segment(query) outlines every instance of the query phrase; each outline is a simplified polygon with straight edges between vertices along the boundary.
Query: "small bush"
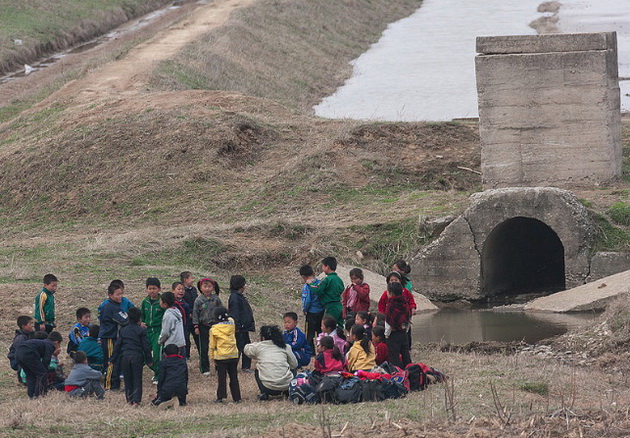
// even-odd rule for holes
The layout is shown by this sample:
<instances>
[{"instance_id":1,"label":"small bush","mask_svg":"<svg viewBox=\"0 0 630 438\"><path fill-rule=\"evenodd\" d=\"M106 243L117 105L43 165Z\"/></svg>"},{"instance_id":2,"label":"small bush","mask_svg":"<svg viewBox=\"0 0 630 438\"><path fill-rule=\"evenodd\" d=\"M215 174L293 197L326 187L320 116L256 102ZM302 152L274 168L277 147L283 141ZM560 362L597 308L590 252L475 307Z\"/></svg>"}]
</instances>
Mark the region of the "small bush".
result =
<instances>
[{"instance_id":1,"label":"small bush","mask_svg":"<svg viewBox=\"0 0 630 438\"><path fill-rule=\"evenodd\" d=\"M616 224L626 226L630 226L630 205L623 202L618 202L609 208L608 213L611 218Z\"/></svg>"}]
</instances>

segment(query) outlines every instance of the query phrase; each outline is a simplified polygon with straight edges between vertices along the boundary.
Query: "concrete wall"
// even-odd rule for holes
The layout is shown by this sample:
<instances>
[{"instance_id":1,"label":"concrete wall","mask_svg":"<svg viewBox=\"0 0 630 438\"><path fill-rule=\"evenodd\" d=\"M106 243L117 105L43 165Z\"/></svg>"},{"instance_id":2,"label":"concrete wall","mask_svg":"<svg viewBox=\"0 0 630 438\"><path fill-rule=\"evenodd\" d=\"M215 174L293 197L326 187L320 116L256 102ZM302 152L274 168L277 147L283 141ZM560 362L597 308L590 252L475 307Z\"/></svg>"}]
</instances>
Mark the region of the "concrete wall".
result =
<instances>
[{"instance_id":1,"label":"concrete wall","mask_svg":"<svg viewBox=\"0 0 630 438\"><path fill-rule=\"evenodd\" d=\"M535 219L544 223L556 233L564 248L565 275L566 287L570 288L584 283L590 271L590 263L589 256L595 234L595 227L586 209L571 192L555 188L538 188L510 188L485 191L471 195L469 208L446 228L439 238L426 247L411 261L414 289L432 299L439 300L450 300L464 298L475 300L484 298L481 288L481 258L486 240L495 227L512 218L519 217Z\"/></svg>"},{"instance_id":2,"label":"concrete wall","mask_svg":"<svg viewBox=\"0 0 630 438\"><path fill-rule=\"evenodd\" d=\"M589 34L564 34L525 36L479 37L477 43L476 73L479 105L483 182L484 189L505 187L544 186L571 188L607 183L621 176L620 101L618 80L616 34L610 32Z\"/></svg>"},{"instance_id":3,"label":"concrete wall","mask_svg":"<svg viewBox=\"0 0 630 438\"><path fill-rule=\"evenodd\" d=\"M590 274L587 281L593 281L615 274L625 271L630 270L630 253L610 252L597 252L592 256L591 261Z\"/></svg>"}]
</instances>

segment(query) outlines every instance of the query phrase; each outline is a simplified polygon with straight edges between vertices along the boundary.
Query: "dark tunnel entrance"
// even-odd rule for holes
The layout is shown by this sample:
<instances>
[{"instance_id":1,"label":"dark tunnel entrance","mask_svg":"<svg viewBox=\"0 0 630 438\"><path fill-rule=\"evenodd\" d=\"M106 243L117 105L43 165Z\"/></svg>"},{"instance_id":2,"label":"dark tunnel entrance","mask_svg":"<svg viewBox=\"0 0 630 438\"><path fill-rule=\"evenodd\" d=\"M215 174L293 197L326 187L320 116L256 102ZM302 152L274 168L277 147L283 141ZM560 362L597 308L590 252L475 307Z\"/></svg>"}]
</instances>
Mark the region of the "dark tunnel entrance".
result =
<instances>
[{"instance_id":1,"label":"dark tunnel entrance","mask_svg":"<svg viewBox=\"0 0 630 438\"><path fill-rule=\"evenodd\" d=\"M487 297L511 295L530 293L552 293L565 289L565 277L564 248L557 234L546 224L536 219L521 217L516 217L505 221L494 228L485 241L481 259L481 291L483 296Z\"/></svg>"}]
</instances>

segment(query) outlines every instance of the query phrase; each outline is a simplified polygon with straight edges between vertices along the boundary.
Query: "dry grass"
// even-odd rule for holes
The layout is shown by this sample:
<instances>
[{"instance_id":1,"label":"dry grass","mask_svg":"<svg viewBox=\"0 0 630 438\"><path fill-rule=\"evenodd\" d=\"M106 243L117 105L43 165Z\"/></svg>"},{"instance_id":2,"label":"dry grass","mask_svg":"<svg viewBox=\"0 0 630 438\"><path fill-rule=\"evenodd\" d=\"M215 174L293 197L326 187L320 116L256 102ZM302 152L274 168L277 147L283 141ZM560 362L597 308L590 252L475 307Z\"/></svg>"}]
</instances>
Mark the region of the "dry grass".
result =
<instances>
[{"instance_id":1,"label":"dry grass","mask_svg":"<svg viewBox=\"0 0 630 438\"><path fill-rule=\"evenodd\" d=\"M189 46L180 56L163 64L155 74L153 83L161 89L173 90L196 89L211 89L242 92L249 95L269 98L294 108L309 111L321 98L332 93L349 75L351 68L348 62L358 56L377 40L387 24L409 15L420 6L421 0L400 0L393 2L378 2L366 0L324 1L294 0L260 0L250 7L238 11L227 26L212 32L198 42Z\"/></svg>"}]
</instances>

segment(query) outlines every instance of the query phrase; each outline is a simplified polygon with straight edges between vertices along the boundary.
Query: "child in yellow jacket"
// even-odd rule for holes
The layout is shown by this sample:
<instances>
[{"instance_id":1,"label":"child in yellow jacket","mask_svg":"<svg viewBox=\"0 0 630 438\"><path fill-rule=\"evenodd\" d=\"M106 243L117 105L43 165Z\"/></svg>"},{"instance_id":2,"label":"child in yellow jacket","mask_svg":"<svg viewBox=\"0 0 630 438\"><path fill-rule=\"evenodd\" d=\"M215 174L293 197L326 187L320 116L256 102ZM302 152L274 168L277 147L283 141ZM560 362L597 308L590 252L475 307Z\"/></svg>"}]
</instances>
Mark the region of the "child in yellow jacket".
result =
<instances>
[{"instance_id":1,"label":"child in yellow jacket","mask_svg":"<svg viewBox=\"0 0 630 438\"><path fill-rule=\"evenodd\" d=\"M210 332L209 346L209 353L210 359L214 359L217 370L218 381L217 396L215 403L222 403L227 397L227 375L229 375L230 381L229 385L231 394L234 402L239 403L241 399L240 388L238 378L238 365L239 353L237 347L235 333L235 322L229 315L228 310L224 307L220 306L215 309L214 316L216 323L212 325Z\"/></svg>"},{"instance_id":2,"label":"child in yellow jacket","mask_svg":"<svg viewBox=\"0 0 630 438\"><path fill-rule=\"evenodd\" d=\"M351 327L350 337L353 342L353 344L347 354L347 361L348 371L353 372L359 370L370 370L376 366L375 357L375 350L371 341L365 333L365 329L362 325L356 324Z\"/></svg>"}]
</instances>

